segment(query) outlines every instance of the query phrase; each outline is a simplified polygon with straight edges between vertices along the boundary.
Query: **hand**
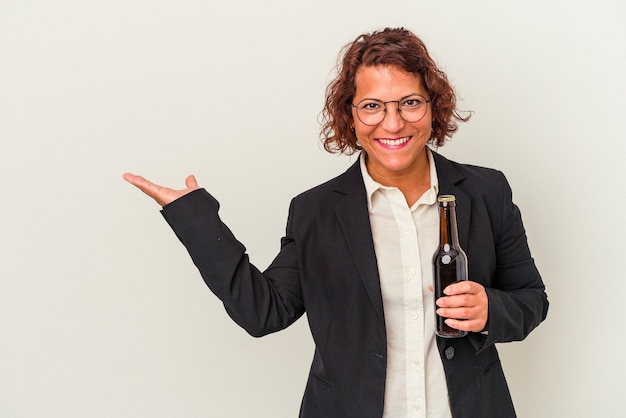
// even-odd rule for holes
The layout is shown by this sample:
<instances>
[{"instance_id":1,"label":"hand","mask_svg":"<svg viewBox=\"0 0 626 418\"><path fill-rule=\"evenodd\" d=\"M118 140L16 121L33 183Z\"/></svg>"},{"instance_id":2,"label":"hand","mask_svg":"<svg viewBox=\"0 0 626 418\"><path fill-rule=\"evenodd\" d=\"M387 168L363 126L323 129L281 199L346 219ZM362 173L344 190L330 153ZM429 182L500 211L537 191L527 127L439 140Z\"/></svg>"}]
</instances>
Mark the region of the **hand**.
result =
<instances>
[{"instance_id":1,"label":"hand","mask_svg":"<svg viewBox=\"0 0 626 418\"><path fill-rule=\"evenodd\" d=\"M199 188L195 176L191 175L185 179L186 188L181 190L176 190L155 184L140 176L129 173L125 173L123 176L124 179L141 190L147 195L153 198L159 205L164 206L181 197Z\"/></svg>"},{"instance_id":2,"label":"hand","mask_svg":"<svg viewBox=\"0 0 626 418\"><path fill-rule=\"evenodd\" d=\"M484 287L476 282L470 281L463 281L448 286L444 290L445 296L435 301L438 307L437 314L446 318L445 323L455 329L472 332L479 332L484 331L487 324L488 316L488 299Z\"/></svg>"}]
</instances>

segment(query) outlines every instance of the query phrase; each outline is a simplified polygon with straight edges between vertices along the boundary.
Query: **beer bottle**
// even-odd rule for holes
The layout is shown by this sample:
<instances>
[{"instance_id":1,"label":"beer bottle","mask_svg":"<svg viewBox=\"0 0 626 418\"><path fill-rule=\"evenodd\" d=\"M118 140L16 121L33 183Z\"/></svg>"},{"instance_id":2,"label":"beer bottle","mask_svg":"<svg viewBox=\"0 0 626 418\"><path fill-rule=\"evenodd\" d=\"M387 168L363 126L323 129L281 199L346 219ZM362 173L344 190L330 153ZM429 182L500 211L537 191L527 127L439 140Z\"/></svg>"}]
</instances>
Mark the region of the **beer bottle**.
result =
<instances>
[{"instance_id":1,"label":"beer bottle","mask_svg":"<svg viewBox=\"0 0 626 418\"><path fill-rule=\"evenodd\" d=\"M447 286L456 282L468 279L467 264L467 256L461 248L459 244L455 207L456 207L455 196L451 195L442 195L438 197L439 206L440 228L440 241L439 246L433 257L434 285L434 295L435 301L439 298L445 296L443 291ZM446 318L440 316L435 313L436 323L436 332L438 336L450 338L461 337L465 336L467 332L454 329L448 326L444 321Z\"/></svg>"}]
</instances>

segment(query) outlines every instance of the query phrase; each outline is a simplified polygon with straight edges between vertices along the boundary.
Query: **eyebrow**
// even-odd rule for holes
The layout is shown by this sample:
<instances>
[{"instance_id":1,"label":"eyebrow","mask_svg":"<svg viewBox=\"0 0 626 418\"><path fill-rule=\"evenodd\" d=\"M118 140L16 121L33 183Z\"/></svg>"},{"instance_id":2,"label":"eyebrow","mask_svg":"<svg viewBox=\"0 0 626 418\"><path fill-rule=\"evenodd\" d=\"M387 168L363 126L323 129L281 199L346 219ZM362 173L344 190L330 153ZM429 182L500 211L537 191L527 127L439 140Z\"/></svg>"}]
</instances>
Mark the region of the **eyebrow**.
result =
<instances>
[{"instance_id":1,"label":"eyebrow","mask_svg":"<svg viewBox=\"0 0 626 418\"><path fill-rule=\"evenodd\" d=\"M368 97L361 99L357 102L360 102L364 100L373 100L383 102L383 103L388 102L396 102L401 101L409 97L414 96L418 96L422 97L427 100L431 100L426 98L426 96L420 93L412 93L405 96L404 96L397 100L384 101L384 100L378 98Z\"/></svg>"}]
</instances>

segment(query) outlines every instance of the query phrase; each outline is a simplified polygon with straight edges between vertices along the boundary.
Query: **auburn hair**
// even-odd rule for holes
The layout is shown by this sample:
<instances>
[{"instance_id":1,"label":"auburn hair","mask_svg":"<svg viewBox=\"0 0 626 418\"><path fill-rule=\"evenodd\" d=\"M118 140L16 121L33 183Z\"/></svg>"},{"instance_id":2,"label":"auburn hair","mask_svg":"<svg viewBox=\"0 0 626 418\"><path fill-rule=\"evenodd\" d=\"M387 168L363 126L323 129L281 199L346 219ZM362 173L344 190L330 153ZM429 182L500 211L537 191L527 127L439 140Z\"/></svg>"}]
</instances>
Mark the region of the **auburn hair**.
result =
<instances>
[{"instance_id":1,"label":"auburn hair","mask_svg":"<svg viewBox=\"0 0 626 418\"><path fill-rule=\"evenodd\" d=\"M451 137L458 129L457 123L468 120L472 114L462 117L456 109L456 95L445 73L439 69L429 54L425 44L412 32L403 28L387 28L383 30L361 34L352 42L344 46L340 53L337 66L337 76L327 87L324 107L321 114L322 122L321 137L325 150L331 153L340 153L351 154L361 149L353 129L352 103L356 90L355 76L359 68L371 66L395 66L406 72L418 75L430 96L433 119L432 124L432 133L429 143L435 146L443 145L447 137Z\"/></svg>"}]
</instances>

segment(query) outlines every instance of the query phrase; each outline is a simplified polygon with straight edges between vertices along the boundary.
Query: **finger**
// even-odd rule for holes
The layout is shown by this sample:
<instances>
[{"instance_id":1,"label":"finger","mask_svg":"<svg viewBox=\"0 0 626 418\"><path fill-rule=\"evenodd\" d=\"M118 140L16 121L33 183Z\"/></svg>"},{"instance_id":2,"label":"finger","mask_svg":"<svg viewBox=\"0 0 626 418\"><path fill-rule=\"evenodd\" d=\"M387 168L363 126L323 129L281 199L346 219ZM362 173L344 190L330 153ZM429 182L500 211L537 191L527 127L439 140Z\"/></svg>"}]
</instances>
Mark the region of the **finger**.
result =
<instances>
[{"instance_id":1,"label":"finger","mask_svg":"<svg viewBox=\"0 0 626 418\"><path fill-rule=\"evenodd\" d=\"M444 322L452 328L459 330L471 332L481 332L484 328L484 323L478 320L460 320L448 318Z\"/></svg>"},{"instance_id":2,"label":"finger","mask_svg":"<svg viewBox=\"0 0 626 418\"><path fill-rule=\"evenodd\" d=\"M444 289L443 293L446 295L450 296L459 294L468 293L469 290L468 281L463 281L461 282L455 283L448 286Z\"/></svg>"},{"instance_id":3,"label":"finger","mask_svg":"<svg viewBox=\"0 0 626 418\"><path fill-rule=\"evenodd\" d=\"M188 189L195 190L199 188L197 181L194 175L190 175L186 178L185 183Z\"/></svg>"},{"instance_id":4,"label":"finger","mask_svg":"<svg viewBox=\"0 0 626 418\"><path fill-rule=\"evenodd\" d=\"M436 310L437 315L445 318L449 318L465 320L478 318L474 313L474 310L469 308L463 307L459 308L440 308Z\"/></svg>"},{"instance_id":5,"label":"finger","mask_svg":"<svg viewBox=\"0 0 626 418\"><path fill-rule=\"evenodd\" d=\"M444 294L448 295L471 294L477 294L481 292L483 288L483 286L477 283L472 281L467 280L451 284L444 289Z\"/></svg>"},{"instance_id":6,"label":"finger","mask_svg":"<svg viewBox=\"0 0 626 418\"><path fill-rule=\"evenodd\" d=\"M439 308L436 310L436 314L444 318L458 320L465 322L472 321L472 323L476 328L475 330L473 325L471 329L461 328L456 329L470 330L475 331L477 328L480 332L485 328L488 317L488 311L478 306L473 307L465 307L443 308Z\"/></svg>"},{"instance_id":7,"label":"finger","mask_svg":"<svg viewBox=\"0 0 626 418\"><path fill-rule=\"evenodd\" d=\"M469 307L473 306L477 304L477 302L467 294L461 294L459 295L449 296L445 296L436 300L436 305L440 307L452 308L459 307Z\"/></svg>"},{"instance_id":8,"label":"finger","mask_svg":"<svg viewBox=\"0 0 626 418\"><path fill-rule=\"evenodd\" d=\"M163 200L160 195L164 188L151 182L143 177L129 173L125 173L123 176L124 179L133 185L141 190L142 192L156 200L159 204L163 205L162 200Z\"/></svg>"},{"instance_id":9,"label":"finger","mask_svg":"<svg viewBox=\"0 0 626 418\"><path fill-rule=\"evenodd\" d=\"M132 184L133 179L137 176L131 173L127 172L123 174L123 179Z\"/></svg>"},{"instance_id":10,"label":"finger","mask_svg":"<svg viewBox=\"0 0 626 418\"><path fill-rule=\"evenodd\" d=\"M125 180L137 187L141 189L141 188L145 188L150 187L150 185L154 186L155 185L143 177L129 173L124 173L123 176L124 180Z\"/></svg>"}]
</instances>

